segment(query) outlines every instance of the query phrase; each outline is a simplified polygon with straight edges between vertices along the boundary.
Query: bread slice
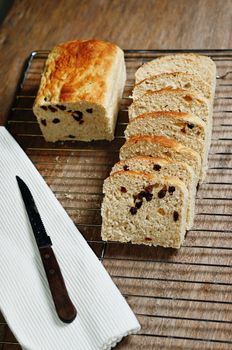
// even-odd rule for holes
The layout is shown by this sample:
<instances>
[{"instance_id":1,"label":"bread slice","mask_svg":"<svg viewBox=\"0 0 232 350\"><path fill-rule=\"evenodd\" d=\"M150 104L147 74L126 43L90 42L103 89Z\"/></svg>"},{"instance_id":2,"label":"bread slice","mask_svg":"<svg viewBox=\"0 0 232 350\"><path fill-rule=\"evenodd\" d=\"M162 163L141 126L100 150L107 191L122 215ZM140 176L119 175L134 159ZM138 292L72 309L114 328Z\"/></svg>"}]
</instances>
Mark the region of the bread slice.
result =
<instances>
[{"instance_id":1,"label":"bread slice","mask_svg":"<svg viewBox=\"0 0 232 350\"><path fill-rule=\"evenodd\" d=\"M143 96L133 102L130 106L128 110L130 120L138 116L147 112L165 111L169 111L184 112L190 113L194 116L198 117L206 123L209 145L208 143L208 148L210 147L210 143L212 130L212 110L209 106L208 101L204 98L191 91L180 89L163 88L165 89L146 92Z\"/></svg>"},{"instance_id":2,"label":"bread slice","mask_svg":"<svg viewBox=\"0 0 232 350\"><path fill-rule=\"evenodd\" d=\"M155 157L159 157L167 159L171 159L177 162L183 162L187 164L192 167L196 175L198 182L201 169L201 159L199 154L191 149L185 146L181 143L169 138L162 136L135 136L128 139L125 144L121 147L119 157L120 155L120 160L123 160L139 155Z\"/></svg>"},{"instance_id":3,"label":"bread slice","mask_svg":"<svg viewBox=\"0 0 232 350\"><path fill-rule=\"evenodd\" d=\"M182 162L176 162L162 158L156 158L145 156L136 156L131 158L121 161L115 164L112 169L111 174L117 171L130 171L128 170L137 171L141 171L145 172L158 174L161 176L173 176L178 178L184 183L188 190L189 199L187 213L187 223L186 228L190 229L193 225L195 209L196 182L196 178L194 173L193 168Z\"/></svg>"},{"instance_id":4,"label":"bread slice","mask_svg":"<svg viewBox=\"0 0 232 350\"><path fill-rule=\"evenodd\" d=\"M188 112L198 117L208 124L210 119L209 114L209 106L207 101L205 98L201 97L192 91L181 89L164 88L160 90L148 91L138 99L133 102L130 106L128 110L129 114L129 119L132 119L146 112L165 111Z\"/></svg>"},{"instance_id":5,"label":"bread slice","mask_svg":"<svg viewBox=\"0 0 232 350\"><path fill-rule=\"evenodd\" d=\"M211 103L213 103L214 92L212 90L212 86L204 81L199 75L182 72L173 72L171 73L163 73L156 75L150 76L136 84L135 85L133 91L133 99L137 99L142 96L145 92L149 91L160 90L164 88L169 87L175 89L179 88L181 89L190 90L201 96L205 97Z\"/></svg>"},{"instance_id":6,"label":"bread slice","mask_svg":"<svg viewBox=\"0 0 232 350\"><path fill-rule=\"evenodd\" d=\"M183 182L174 177L162 177L158 175L150 174L144 172L128 171L120 171L113 174L104 181L103 191L105 195L103 201L101 210L102 220L102 229L101 234L103 240L109 241L131 242L137 244L144 244L158 246L179 248L183 242L185 234L188 193L187 189Z\"/></svg>"},{"instance_id":7,"label":"bread slice","mask_svg":"<svg viewBox=\"0 0 232 350\"><path fill-rule=\"evenodd\" d=\"M192 149L200 154L202 162L201 177L203 179L205 178L207 167L208 147L208 143L206 128L206 124L199 118L188 113L178 112L167 112L154 112L146 113L133 119L131 119L125 131L125 135L127 139L130 137L138 135L150 135L165 136L176 140L183 143L186 146Z\"/></svg>"},{"instance_id":8,"label":"bread slice","mask_svg":"<svg viewBox=\"0 0 232 350\"><path fill-rule=\"evenodd\" d=\"M144 64L139 68L135 74L136 82L137 83L151 76L163 73L180 72L185 72L198 75L204 81L211 86L212 96L212 100L214 97L216 82L216 66L213 60L208 56L190 53L178 53L180 54L169 55L160 57Z\"/></svg>"},{"instance_id":9,"label":"bread slice","mask_svg":"<svg viewBox=\"0 0 232 350\"><path fill-rule=\"evenodd\" d=\"M103 139L110 140L114 139L114 132L120 100L122 95L126 77L126 72L123 52L119 47L112 43L96 40L77 40L64 43L57 46L51 51L46 62L39 89L33 108L33 111L36 116L44 137L47 141L54 142L60 140L76 140L87 141Z\"/></svg>"}]
</instances>

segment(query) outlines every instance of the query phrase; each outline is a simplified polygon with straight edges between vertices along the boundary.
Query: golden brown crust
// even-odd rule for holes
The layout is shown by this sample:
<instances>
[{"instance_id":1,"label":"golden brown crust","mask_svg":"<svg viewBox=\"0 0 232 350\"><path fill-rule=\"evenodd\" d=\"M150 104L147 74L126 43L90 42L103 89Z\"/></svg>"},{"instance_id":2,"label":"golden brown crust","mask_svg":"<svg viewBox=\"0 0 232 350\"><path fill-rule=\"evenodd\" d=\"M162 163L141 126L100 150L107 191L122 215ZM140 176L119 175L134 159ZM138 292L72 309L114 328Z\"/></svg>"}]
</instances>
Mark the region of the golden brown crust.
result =
<instances>
[{"instance_id":1,"label":"golden brown crust","mask_svg":"<svg viewBox=\"0 0 232 350\"><path fill-rule=\"evenodd\" d=\"M108 179L116 176L125 175L129 177L130 175L131 177L136 176L142 177L145 179L149 181L164 182L166 181L181 188L186 192L187 192L187 189L184 183L176 177L172 176L167 176L157 177L157 175L153 173L147 173L143 171L139 171L131 170L126 171L126 172L122 170L112 173L108 178Z\"/></svg>"},{"instance_id":2,"label":"golden brown crust","mask_svg":"<svg viewBox=\"0 0 232 350\"><path fill-rule=\"evenodd\" d=\"M183 118L189 117L192 118L192 115L189 113L185 112L167 111L158 111L156 112L147 112L140 115L130 120L129 119L129 124L135 121L135 120L142 119L149 117L153 117L156 118L164 116L165 117Z\"/></svg>"},{"instance_id":3,"label":"golden brown crust","mask_svg":"<svg viewBox=\"0 0 232 350\"><path fill-rule=\"evenodd\" d=\"M157 144L158 143L165 147L174 149L178 152L180 152L195 156L199 157L198 156L197 152L196 152L190 148L186 147L181 143L173 139L168 138L164 136L150 136L142 135L138 135L136 136L130 137L122 147L130 147L131 144L135 144L141 141L147 142L149 143L153 143Z\"/></svg>"},{"instance_id":4,"label":"golden brown crust","mask_svg":"<svg viewBox=\"0 0 232 350\"><path fill-rule=\"evenodd\" d=\"M150 76L135 84L135 87L139 86L146 81L154 79L161 77L170 77L174 76L175 77L176 75L181 76L188 76L190 80L192 76L193 77L196 79L202 80L203 83L207 85L209 85L204 80L200 79L198 75L186 72L176 71L177 72L172 72L162 73Z\"/></svg>"},{"instance_id":5,"label":"golden brown crust","mask_svg":"<svg viewBox=\"0 0 232 350\"><path fill-rule=\"evenodd\" d=\"M179 146L183 147L182 146L182 144L178 142L173 139L168 138L164 136L153 136L141 135L138 135L130 137L124 145L129 144L135 144L138 142L143 141L151 143L160 143L167 147L170 147L175 148Z\"/></svg>"},{"instance_id":6,"label":"golden brown crust","mask_svg":"<svg viewBox=\"0 0 232 350\"><path fill-rule=\"evenodd\" d=\"M140 160L146 160L152 163L157 162L158 162L165 164L169 164L174 162L170 159L171 160L168 160L164 158L158 157L142 156L135 156L124 160L122 160L116 163L115 165L122 165L127 164L128 160L130 161L131 160L139 161Z\"/></svg>"},{"instance_id":7,"label":"golden brown crust","mask_svg":"<svg viewBox=\"0 0 232 350\"><path fill-rule=\"evenodd\" d=\"M191 92L188 90L183 89L179 88L175 88L175 89L171 87L165 87L165 88L158 90L150 90L146 91L144 95L150 95L166 93L166 92L175 93L182 92L183 94L185 93L189 95L190 93L193 94L194 94L191 90Z\"/></svg>"},{"instance_id":8,"label":"golden brown crust","mask_svg":"<svg viewBox=\"0 0 232 350\"><path fill-rule=\"evenodd\" d=\"M129 121L130 126L131 125L135 122L139 120L143 120L150 117L153 118L158 118L163 117L172 118L181 119L186 122L197 123L197 125L202 127L203 129L204 127L204 122L199 118L194 116L190 113L185 112L165 111L160 111L156 112L147 112L136 117L130 120Z\"/></svg>"},{"instance_id":9,"label":"golden brown crust","mask_svg":"<svg viewBox=\"0 0 232 350\"><path fill-rule=\"evenodd\" d=\"M209 56L198 54L200 53L184 52L182 53L178 53L170 55L164 56L157 58L157 60L176 59L177 57L182 58L197 59L201 59L206 60L210 62L214 63L210 58Z\"/></svg>"},{"instance_id":10,"label":"golden brown crust","mask_svg":"<svg viewBox=\"0 0 232 350\"><path fill-rule=\"evenodd\" d=\"M143 96L148 95L158 95L162 94L169 93L176 95L180 94L187 102L192 102L193 100L206 103L208 106L208 102L206 98L202 96L200 96L193 91L191 90L187 90L179 88L174 89L171 87L167 87L159 90L149 90L144 93L144 95L134 101L133 103L137 103Z\"/></svg>"},{"instance_id":11,"label":"golden brown crust","mask_svg":"<svg viewBox=\"0 0 232 350\"><path fill-rule=\"evenodd\" d=\"M152 173L148 173L141 171L129 170L125 172L124 170L119 170L121 171L117 171L111 174L110 177L113 177L118 175L122 175L123 174L124 176L126 172L126 175L131 176L142 176L146 178L148 180L152 180L154 179L154 175Z\"/></svg>"},{"instance_id":12,"label":"golden brown crust","mask_svg":"<svg viewBox=\"0 0 232 350\"><path fill-rule=\"evenodd\" d=\"M44 73L41 81L41 85L36 100L35 105L44 101L44 97L47 97L48 103L76 102L79 100L86 100L90 102L103 104L107 89L107 78L117 55L121 49L114 44L107 42L96 40L75 40L58 45L52 50L47 60Z\"/></svg>"},{"instance_id":13,"label":"golden brown crust","mask_svg":"<svg viewBox=\"0 0 232 350\"><path fill-rule=\"evenodd\" d=\"M189 170L187 171L192 171L188 164L182 162L174 161L170 158L155 157L141 155L135 156L122 160L121 160L114 165L125 165L129 162L127 161L134 161L145 160L153 164L156 162L163 165L163 166L173 164L173 162L176 166L176 164L180 164L186 168ZM126 171L125 170L122 170L122 171ZM130 170L126 170L127 171L129 171Z\"/></svg>"},{"instance_id":14,"label":"golden brown crust","mask_svg":"<svg viewBox=\"0 0 232 350\"><path fill-rule=\"evenodd\" d=\"M203 67L206 63L206 60L208 65L214 68L216 67L215 63L210 57L203 55L202 55L195 53L178 53L176 54L175 54L164 56L159 57L155 59L156 62L163 61L175 60L179 59L183 59L191 62L195 60L199 61L198 62L202 60L202 65ZM148 62L142 66L149 65L150 62Z\"/></svg>"}]
</instances>

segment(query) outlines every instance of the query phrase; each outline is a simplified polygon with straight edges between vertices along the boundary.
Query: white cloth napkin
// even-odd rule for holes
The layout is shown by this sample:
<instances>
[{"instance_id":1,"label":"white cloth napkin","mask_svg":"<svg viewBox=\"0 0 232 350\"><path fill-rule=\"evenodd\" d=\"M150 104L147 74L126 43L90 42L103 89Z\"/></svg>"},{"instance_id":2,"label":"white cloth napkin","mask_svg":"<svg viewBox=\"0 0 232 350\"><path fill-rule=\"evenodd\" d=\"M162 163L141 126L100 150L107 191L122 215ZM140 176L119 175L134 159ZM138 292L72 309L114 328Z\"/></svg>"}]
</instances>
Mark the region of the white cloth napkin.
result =
<instances>
[{"instance_id":1,"label":"white cloth napkin","mask_svg":"<svg viewBox=\"0 0 232 350\"><path fill-rule=\"evenodd\" d=\"M137 332L140 328L139 323L123 297L98 259L88 245L50 189L24 152L4 127L0 127L0 309L15 336L23 348L29 350L85 350L110 349L126 335ZM53 248L60 266L69 294L77 310L77 318L70 324L62 323L57 316L36 244L16 180L15 175L20 176L30 188L47 231L53 242Z\"/></svg>"}]
</instances>

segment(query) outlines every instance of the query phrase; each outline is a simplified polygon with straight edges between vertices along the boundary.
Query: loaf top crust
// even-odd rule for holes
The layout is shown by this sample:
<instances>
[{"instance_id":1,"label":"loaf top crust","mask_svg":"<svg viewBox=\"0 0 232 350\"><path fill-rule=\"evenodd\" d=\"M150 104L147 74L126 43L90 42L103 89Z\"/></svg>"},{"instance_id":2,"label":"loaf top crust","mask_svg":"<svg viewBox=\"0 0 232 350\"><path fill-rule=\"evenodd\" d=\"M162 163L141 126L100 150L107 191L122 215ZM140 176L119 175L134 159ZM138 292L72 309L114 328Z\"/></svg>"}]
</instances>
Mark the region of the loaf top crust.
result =
<instances>
[{"instance_id":1,"label":"loaf top crust","mask_svg":"<svg viewBox=\"0 0 232 350\"><path fill-rule=\"evenodd\" d=\"M140 81L135 84L135 87L137 87L141 85L145 82L149 80L161 78L165 78L165 77L169 78L178 77L185 77L189 79L189 80L194 79L194 81L199 81L204 84L204 85L209 86L209 84L201 79L200 77L195 74L190 73L186 72L177 71L175 72L171 72L155 74L155 73L152 75Z\"/></svg>"},{"instance_id":2,"label":"loaf top crust","mask_svg":"<svg viewBox=\"0 0 232 350\"><path fill-rule=\"evenodd\" d=\"M145 120L150 117L151 118L156 118L163 117L176 119L180 119L187 122L189 121L194 122L203 127L205 126L204 122L199 118L195 116L194 117L191 113L185 112L165 111L159 111L157 112L147 112L140 115L130 120L129 123L131 125L137 121L141 120Z\"/></svg>"},{"instance_id":3,"label":"loaf top crust","mask_svg":"<svg viewBox=\"0 0 232 350\"><path fill-rule=\"evenodd\" d=\"M175 61L180 59L183 60L195 61L201 62L202 65L204 65L214 68L216 67L215 63L209 56L203 55L196 53L176 53L178 54L169 55L158 57L155 60L147 62L142 66L144 67L150 64L151 62L156 61L158 64L158 62L169 61Z\"/></svg>"},{"instance_id":4,"label":"loaf top crust","mask_svg":"<svg viewBox=\"0 0 232 350\"><path fill-rule=\"evenodd\" d=\"M170 87L165 87L165 88L158 90L150 90L146 91L143 95L134 101L132 103L129 107L129 111L134 106L140 105L140 101L143 101L144 98L147 98L147 96L160 96L169 94L171 96L183 96L183 99L189 102L196 101L198 101L207 105L208 106L209 105L207 99L191 90L187 90L179 88L174 89Z\"/></svg>"},{"instance_id":5,"label":"loaf top crust","mask_svg":"<svg viewBox=\"0 0 232 350\"><path fill-rule=\"evenodd\" d=\"M119 47L112 43L98 40L76 40L64 43L57 46L50 53L46 62L44 72L42 76L39 90L35 101L35 105L44 105L54 103L71 103L83 100L104 105L105 103L110 86L113 82L113 76L114 66L120 63L121 60L124 64L124 56L123 52Z\"/></svg>"},{"instance_id":6,"label":"loaf top crust","mask_svg":"<svg viewBox=\"0 0 232 350\"><path fill-rule=\"evenodd\" d=\"M154 179L154 175L152 173L140 171L132 170L130 170L125 173L126 172L122 170L118 170L120 171L117 171L111 174L110 177L120 176L121 175L125 175L129 177L133 177L140 176L147 179L148 180L152 180Z\"/></svg>"},{"instance_id":7,"label":"loaf top crust","mask_svg":"<svg viewBox=\"0 0 232 350\"><path fill-rule=\"evenodd\" d=\"M174 185L179 187L183 189L183 191L187 193L187 189L185 185L181 180L176 177L172 176L161 176L163 177L158 176L155 174L142 171L131 170L124 172L126 171L120 170L121 171L117 171L111 174L107 179L112 179L116 177L125 177L130 178L132 179L137 177L138 178L150 181L156 181L161 183L165 183L165 181L169 183L171 182Z\"/></svg>"},{"instance_id":8,"label":"loaf top crust","mask_svg":"<svg viewBox=\"0 0 232 350\"><path fill-rule=\"evenodd\" d=\"M132 145L142 141L144 142L151 143L156 143L160 144L165 147L170 148L178 152L183 152L187 153L191 156L195 156L197 153L191 149L187 147L186 147L181 143L173 139L163 136L155 136L137 135L139 136L134 136L130 137L122 147L129 147Z\"/></svg>"},{"instance_id":9,"label":"loaf top crust","mask_svg":"<svg viewBox=\"0 0 232 350\"><path fill-rule=\"evenodd\" d=\"M193 91L187 90L179 88L166 87L159 90L149 90L144 93L144 95L156 95L168 93L174 94L176 93L180 93L188 95L194 95L192 96L196 98L199 96ZM199 100L203 100L205 101L207 100L203 97L200 97ZM135 101L135 102L139 100L139 99ZM142 95L141 99L143 97Z\"/></svg>"},{"instance_id":10,"label":"loaf top crust","mask_svg":"<svg viewBox=\"0 0 232 350\"><path fill-rule=\"evenodd\" d=\"M129 164L134 162L138 164L144 161L148 163L152 166L156 163L165 167L165 166L169 166L178 165L178 167L182 169L185 168L189 173L193 174L193 171L191 167L187 164L183 162L173 161L175 160L159 157L160 156L154 157L141 155L137 155L123 160L118 161L114 166L116 166L122 167L126 165L127 167L126 169L121 169L121 171L130 171L132 170L128 168L128 163ZM118 170L114 170L113 166L111 173L109 174L111 175L117 171L120 171Z\"/></svg>"},{"instance_id":11,"label":"loaf top crust","mask_svg":"<svg viewBox=\"0 0 232 350\"><path fill-rule=\"evenodd\" d=\"M211 67L209 68L214 69L216 68L216 64L215 63L209 56L203 55L196 53L176 53L176 54L159 57L158 60L162 61L169 60L173 60L175 61L179 59L183 60L184 59L195 62L199 62L202 64L200 65L204 65L207 67Z\"/></svg>"},{"instance_id":12,"label":"loaf top crust","mask_svg":"<svg viewBox=\"0 0 232 350\"><path fill-rule=\"evenodd\" d=\"M169 160L165 158L157 157L153 157L147 156L140 155L132 157L131 158L130 156L129 161L139 161L137 162L144 160L149 162L153 164L155 162L165 165L170 164L174 163L173 162L171 159ZM129 159L124 159L126 160L121 160L115 164L122 165L127 164L128 160Z\"/></svg>"},{"instance_id":13,"label":"loaf top crust","mask_svg":"<svg viewBox=\"0 0 232 350\"><path fill-rule=\"evenodd\" d=\"M165 68L164 72L169 72L168 69L169 68L168 63L174 62L178 66L183 69L184 66L189 64L201 69L201 75L203 69L205 72L205 77L210 78L210 81L206 81L211 84L211 80L216 74L216 66L214 61L210 57L203 55L192 53L178 53L172 55L162 56L143 64L137 71L135 75L136 79L136 83L137 83L149 76L148 71L149 71L149 67L153 67L155 72L155 67L157 67L164 64Z\"/></svg>"}]
</instances>

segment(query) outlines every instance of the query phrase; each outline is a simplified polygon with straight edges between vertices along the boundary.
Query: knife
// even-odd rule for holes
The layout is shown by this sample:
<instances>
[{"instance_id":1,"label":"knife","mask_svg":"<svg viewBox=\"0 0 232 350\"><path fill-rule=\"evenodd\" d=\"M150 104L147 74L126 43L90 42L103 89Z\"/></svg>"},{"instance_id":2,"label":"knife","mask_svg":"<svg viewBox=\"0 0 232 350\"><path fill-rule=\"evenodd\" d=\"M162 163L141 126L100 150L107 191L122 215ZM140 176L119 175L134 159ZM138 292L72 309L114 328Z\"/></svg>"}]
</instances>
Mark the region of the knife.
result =
<instances>
[{"instance_id":1,"label":"knife","mask_svg":"<svg viewBox=\"0 0 232 350\"><path fill-rule=\"evenodd\" d=\"M76 315L76 310L68 294L63 277L54 253L52 247L52 242L50 238L47 234L41 218L32 195L28 187L22 179L18 176L16 176L17 181L25 206L31 225L35 238L40 254L43 265L47 278L57 314L62 321L66 323L71 323L75 319Z\"/></svg>"}]
</instances>

